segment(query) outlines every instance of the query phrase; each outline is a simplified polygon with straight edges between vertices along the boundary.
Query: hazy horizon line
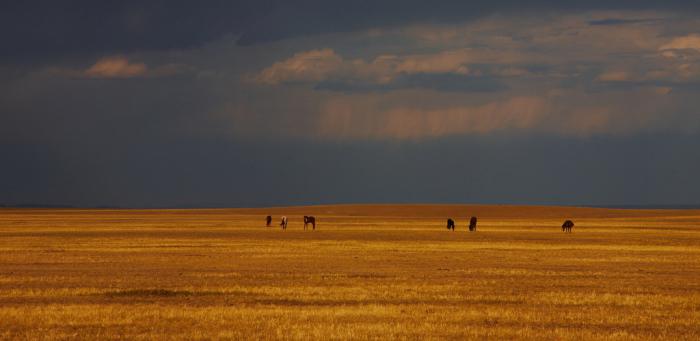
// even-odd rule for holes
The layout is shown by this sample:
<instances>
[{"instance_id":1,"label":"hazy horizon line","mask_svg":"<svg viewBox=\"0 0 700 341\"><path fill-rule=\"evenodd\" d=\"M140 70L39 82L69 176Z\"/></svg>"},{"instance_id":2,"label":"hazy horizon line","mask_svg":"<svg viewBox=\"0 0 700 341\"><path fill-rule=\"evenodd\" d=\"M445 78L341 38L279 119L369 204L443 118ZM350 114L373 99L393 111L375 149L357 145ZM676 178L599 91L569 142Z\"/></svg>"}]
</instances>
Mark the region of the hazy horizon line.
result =
<instances>
[{"instance_id":1,"label":"hazy horizon line","mask_svg":"<svg viewBox=\"0 0 700 341\"><path fill-rule=\"evenodd\" d=\"M0 204L0 208L53 209L122 209L127 210L131 209L135 210L142 209L246 209L269 208L308 207L319 206L348 206L357 205L380 206L409 206L430 205L441 206L454 205L477 206L520 206L563 207L598 208L607 209L700 209L700 204L558 204L536 203L463 203L453 202L451 203L443 202L341 202L339 203L312 203L290 204L253 204L245 205L211 204L161 205L84 205L58 204L30 203L4 204Z\"/></svg>"}]
</instances>

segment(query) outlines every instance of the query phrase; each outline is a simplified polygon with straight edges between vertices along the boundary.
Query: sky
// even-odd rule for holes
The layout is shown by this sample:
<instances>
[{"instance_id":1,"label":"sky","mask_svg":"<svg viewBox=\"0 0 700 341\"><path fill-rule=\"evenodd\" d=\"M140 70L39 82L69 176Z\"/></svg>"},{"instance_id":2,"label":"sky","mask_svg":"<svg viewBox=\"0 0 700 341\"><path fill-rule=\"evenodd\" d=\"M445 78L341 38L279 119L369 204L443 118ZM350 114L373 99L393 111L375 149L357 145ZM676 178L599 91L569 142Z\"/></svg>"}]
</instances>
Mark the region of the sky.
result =
<instances>
[{"instance_id":1,"label":"sky","mask_svg":"<svg viewBox=\"0 0 700 341\"><path fill-rule=\"evenodd\" d=\"M472 1L182 1L29 1L0 3L0 177L0 205L21 204L128 207L225 207L349 203L449 203L632 206L700 205L700 4L696 1Z\"/></svg>"}]
</instances>

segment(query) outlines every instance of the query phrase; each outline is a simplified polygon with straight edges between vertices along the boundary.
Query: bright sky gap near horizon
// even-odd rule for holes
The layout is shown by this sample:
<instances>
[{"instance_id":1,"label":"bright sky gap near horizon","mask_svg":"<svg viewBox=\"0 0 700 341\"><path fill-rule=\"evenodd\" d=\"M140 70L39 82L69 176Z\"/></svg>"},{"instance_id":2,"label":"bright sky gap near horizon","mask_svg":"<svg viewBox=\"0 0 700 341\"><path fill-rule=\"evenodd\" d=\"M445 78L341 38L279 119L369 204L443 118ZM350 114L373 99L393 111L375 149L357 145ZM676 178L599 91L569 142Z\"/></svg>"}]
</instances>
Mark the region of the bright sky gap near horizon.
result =
<instances>
[{"instance_id":1,"label":"bright sky gap near horizon","mask_svg":"<svg viewBox=\"0 0 700 341\"><path fill-rule=\"evenodd\" d=\"M526 5L519 1L313 1L116 1L31 1L0 4L0 170L0 205L27 204L136 207L208 207L348 203L461 203L582 205L700 205L700 4L696 1L531 1Z\"/></svg>"}]
</instances>

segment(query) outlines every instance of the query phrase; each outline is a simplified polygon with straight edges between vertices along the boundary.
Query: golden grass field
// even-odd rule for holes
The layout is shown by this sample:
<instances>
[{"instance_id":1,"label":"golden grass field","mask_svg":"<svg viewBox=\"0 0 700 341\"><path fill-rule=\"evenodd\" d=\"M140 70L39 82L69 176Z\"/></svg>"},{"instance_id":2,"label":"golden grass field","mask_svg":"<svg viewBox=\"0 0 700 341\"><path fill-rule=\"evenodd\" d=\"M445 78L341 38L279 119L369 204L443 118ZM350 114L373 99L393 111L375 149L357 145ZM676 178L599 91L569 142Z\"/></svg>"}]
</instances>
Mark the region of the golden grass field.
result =
<instances>
[{"instance_id":1,"label":"golden grass field","mask_svg":"<svg viewBox=\"0 0 700 341\"><path fill-rule=\"evenodd\" d=\"M700 210L619 210L557 207L389 205L356 205L258 209L154 210L0 209L0 339L459 339L639 339L700 340ZM316 214L319 225L316 231L303 231L302 214ZM479 215L478 233L469 233L466 227L470 215ZM571 218L576 224L572 234L561 233L562 221ZM277 225L283 213L290 218L289 228L283 232ZM447 216L457 220L457 232L444 228ZM273 228L264 227L264 216L274 215Z\"/></svg>"}]
</instances>

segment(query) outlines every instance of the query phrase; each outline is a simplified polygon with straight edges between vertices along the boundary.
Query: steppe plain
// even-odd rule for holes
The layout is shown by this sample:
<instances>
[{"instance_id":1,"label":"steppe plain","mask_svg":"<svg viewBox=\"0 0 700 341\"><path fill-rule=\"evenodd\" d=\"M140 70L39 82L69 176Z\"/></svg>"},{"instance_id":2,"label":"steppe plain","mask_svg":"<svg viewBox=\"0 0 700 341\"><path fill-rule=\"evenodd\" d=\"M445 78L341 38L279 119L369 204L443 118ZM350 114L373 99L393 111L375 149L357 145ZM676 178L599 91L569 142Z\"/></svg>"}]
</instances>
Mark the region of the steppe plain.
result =
<instances>
[{"instance_id":1,"label":"steppe plain","mask_svg":"<svg viewBox=\"0 0 700 341\"><path fill-rule=\"evenodd\" d=\"M700 210L638 210L529 206L419 205L340 205L280 208L163 210L0 209L0 339L457 339L639 339L700 340ZM301 215L316 215L317 230L304 230ZM478 232L467 232L468 217L479 216ZM567 218L575 221L573 233L562 233L560 225ZM289 228L284 232L278 226L281 215L289 216ZM448 216L456 220L457 230L450 232L445 226ZM265 215L274 216L272 227L265 227Z\"/></svg>"}]
</instances>

